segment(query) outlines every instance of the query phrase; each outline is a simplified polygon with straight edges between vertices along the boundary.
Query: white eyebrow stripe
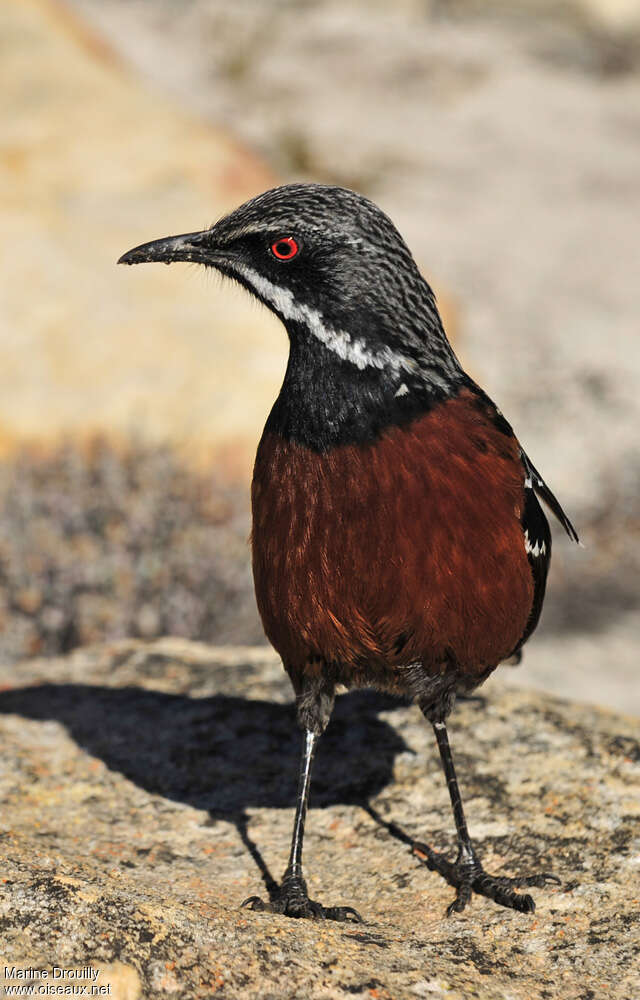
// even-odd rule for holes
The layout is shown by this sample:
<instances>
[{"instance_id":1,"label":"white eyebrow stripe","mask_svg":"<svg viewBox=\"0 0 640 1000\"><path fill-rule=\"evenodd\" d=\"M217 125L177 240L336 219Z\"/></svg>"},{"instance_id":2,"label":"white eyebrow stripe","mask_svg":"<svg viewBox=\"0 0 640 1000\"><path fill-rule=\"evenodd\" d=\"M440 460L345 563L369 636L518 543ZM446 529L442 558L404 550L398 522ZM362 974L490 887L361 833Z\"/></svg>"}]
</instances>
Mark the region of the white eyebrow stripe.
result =
<instances>
[{"instance_id":1,"label":"white eyebrow stripe","mask_svg":"<svg viewBox=\"0 0 640 1000\"><path fill-rule=\"evenodd\" d=\"M387 346L377 350L370 349L363 340L352 338L348 333L325 326L322 315L316 310L306 305L296 302L291 290L275 284L254 269L240 262L233 261L229 267L244 279L253 287L260 297L267 301L282 318L304 324L309 331L322 343L343 360L351 363L361 370L370 367L381 369L388 368L397 373L403 372L414 373L418 370L418 363L413 359L397 353Z\"/></svg>"}]
</instances>

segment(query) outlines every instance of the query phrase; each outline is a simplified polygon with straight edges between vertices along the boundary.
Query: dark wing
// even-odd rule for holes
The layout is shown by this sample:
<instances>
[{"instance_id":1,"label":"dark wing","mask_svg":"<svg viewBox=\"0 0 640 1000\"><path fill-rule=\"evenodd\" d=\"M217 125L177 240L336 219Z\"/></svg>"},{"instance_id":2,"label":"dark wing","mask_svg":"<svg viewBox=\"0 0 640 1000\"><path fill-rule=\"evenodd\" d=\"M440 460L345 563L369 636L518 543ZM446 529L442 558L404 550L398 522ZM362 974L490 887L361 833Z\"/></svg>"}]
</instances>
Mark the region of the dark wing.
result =
<instances>
[{"instance_id":1,"label":"dark wing","mask_svg":"<svg viewBox=\"0 0 640 1000\"><path fill-rule=\"evenodd\" d=\"M551 555L551 533L547 519L537 497L542 499L563 526L569 537L578 542L577 532L556 498L535 468L522 448L520 453L525 475L524 488L525 499L521 523L523 528L525 549L532 572L534 583L534 595L532 607L525 630L512 655L518 653L537 625L541 613Z\"/></svg>"},{"instance_id":2,"label":"dark wing","mask_svg":"<svg viewBox=\"0 0 640 1000\"><path fill-rule=\"evenodd\" d=\"M534 591L532 606L524 632L511 655L517 654L537 626L542 609L545 592L547 575L551 556L551 533L547 519L532 487L525 484L525 500L521 521L524 537L524 544L533 577Z\"/></svg>"},{"instance_id":3,"label":"dark wing","mask_svg":"<svg viewBox=\"0 0 640 1000\"><path fill-rule=\"evenodd\" d=\"M570 538L577 543L579 542L578 535L573 525L563 510L560 504L524 451L521 448L521 457L526 474L525 485L529 490L533 489L553 513L563 527Z\"/></svg>"}]
</instances>

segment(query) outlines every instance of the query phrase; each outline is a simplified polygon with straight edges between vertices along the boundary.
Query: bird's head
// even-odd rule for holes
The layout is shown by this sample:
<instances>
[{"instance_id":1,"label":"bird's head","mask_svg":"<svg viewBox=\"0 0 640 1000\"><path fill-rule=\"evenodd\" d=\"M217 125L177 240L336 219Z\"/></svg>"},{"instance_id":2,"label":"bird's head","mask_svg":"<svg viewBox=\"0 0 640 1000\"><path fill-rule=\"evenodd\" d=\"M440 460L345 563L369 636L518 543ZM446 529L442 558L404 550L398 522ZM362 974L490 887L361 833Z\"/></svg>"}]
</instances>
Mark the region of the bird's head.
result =
<instances>
[{"instance_id":1,"label":"bird's head","mask_svg":"<svg viewBox=\"0 0 640 1000\"><path fill-rule=\"evenodd\" d=\"M134 248L121 257L119 263L191 261L211 267L240 283L277 315L286 327L293 345L323 349L327 359L357 370L372 369L404 384L407 379L445 381L454 378L460 369L444 334L431 289L420 274L410 252L391 220L369 200L347 189L315 184L295 184L274 188L245 203L207 230L156 240Z\"/></svg>"}]
</instances>

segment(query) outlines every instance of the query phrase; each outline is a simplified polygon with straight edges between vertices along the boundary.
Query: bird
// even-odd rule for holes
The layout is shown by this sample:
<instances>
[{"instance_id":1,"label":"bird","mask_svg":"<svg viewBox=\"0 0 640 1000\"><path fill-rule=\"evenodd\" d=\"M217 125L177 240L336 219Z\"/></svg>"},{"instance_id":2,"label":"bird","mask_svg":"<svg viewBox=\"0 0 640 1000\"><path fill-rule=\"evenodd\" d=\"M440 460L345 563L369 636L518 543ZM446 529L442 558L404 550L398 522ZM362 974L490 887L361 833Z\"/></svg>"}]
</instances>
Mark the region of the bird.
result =
<instances>
[{"instance_id":1,"label":"bird","mask_svg":"<svg viewBox=\"0 0 640 1000\"><path fill-rule=\"evenodd\" d=\"M118 264L188 261L206 266L239 284L279 317L289 337L289 355L283 381L258 445L252 481L252 559L256 601L266 635L280 656L293 687L303 740L291 849L283 879L268 901L253 895L243 905L292 917L356 922L363 919L353 905L327 906L310 898L303 870L303 843L313 762L318 742L329 721L337 690L370 687L414 701L432 726L450 796L457 841L455 860L416 840L413 855L456 889L447 913L462 912L475 894L526 914L536 909L532 896L517 890L560 881L548 872L511 878L487 873L470 837L449 742L447 721L457 698L475 690L501 662L518 655L537 625L541 613L551 553L551 533L541 500L573 540L578 541L576 530L497 406L464 370L445 333L433 291L393 222L375 203L357 192L331 185L296 182L260 193L205 230L149 241L123 254Z\"/></svg>"}]
</instances>

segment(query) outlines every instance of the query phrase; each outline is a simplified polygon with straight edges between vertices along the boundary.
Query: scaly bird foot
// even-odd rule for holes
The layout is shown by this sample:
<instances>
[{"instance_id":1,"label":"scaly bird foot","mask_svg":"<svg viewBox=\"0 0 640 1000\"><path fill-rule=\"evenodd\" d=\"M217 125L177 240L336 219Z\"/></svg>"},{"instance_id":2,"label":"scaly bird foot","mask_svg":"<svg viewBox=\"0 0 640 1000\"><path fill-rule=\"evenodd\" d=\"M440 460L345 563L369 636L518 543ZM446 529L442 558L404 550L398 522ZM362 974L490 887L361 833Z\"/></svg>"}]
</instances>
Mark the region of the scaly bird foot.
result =
<instances>
[{"instance_id":1,"label":"scaly bird foot","mask_svg":"<svg viewBox=\"0 0 640 1000\"><path fill-rule=\"evenodd\" d=\"M285 877L281 886L274 898L267 902L256 896L252 896L243 901L242 906L257 911L276 913L295 918L302 918L318 920L330 920L342 922L363 922L361 917L355 909L349 906L325 907L320 903L309 898L304 880L293 879Z\"/></svg>"},{"instance_id":2,"label":"scaly bird foot","mask_svg":"<svg viewBox=\"0 0 640 1000\"><path fill-rule=\"evenodd\" d=\"M469 853L460 852L455 862L450 861L440 853L432 850L428 845L417 842L413 844L413 854L431 870L439 872L457 891L456 898L448 907L446 912L449 917L455 912L463 912L473 893L485 896L500 905L525 913L534 913L536 904L530 895L517 893L514 889L523 887L544 886L549 883L561 884L556 876L546 873L511 878L494 876L485 872L482 865L473 852Z\"/></svg>"}]
</instances>

